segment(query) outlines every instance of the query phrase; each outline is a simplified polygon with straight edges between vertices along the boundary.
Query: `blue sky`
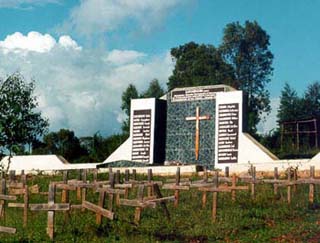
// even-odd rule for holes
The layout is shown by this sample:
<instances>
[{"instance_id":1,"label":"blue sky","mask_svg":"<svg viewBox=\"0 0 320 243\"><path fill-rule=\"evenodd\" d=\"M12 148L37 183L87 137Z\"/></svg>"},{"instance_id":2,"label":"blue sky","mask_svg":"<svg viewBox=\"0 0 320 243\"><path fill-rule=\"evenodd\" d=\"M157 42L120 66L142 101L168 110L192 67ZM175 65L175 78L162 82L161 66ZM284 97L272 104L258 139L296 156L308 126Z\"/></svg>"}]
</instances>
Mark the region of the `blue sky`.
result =
<instances>
[{"instance_id":1,"label":"blue sky","mask_svg":"<svg viewBox=\"0 0 320 243\"><path fill-rule=\"evenodd\" d=\"M158 78L164 87L173 67L169 53L169 49L191 41L219 46L225 24L236 21L255 20L270 34L271 50L274 55L274 74L268 88L271 94L273 111L266 121L259 125L262 133L275 126L275 116L281 90L286 81L301 94L312 81L319 80L320 48L320 33L317 28L320 22L320 1L310 0L301 1L287 0L278 1L238 0L125 0L0 0L0 73L2 77L18 70L28 79L35 78L40 108L45 116L49 117L52 131L63 127L75 130L78 135L91 135L99 130L103 135L118 132L123 115L120 109L120 94L129 83L133 83L141 90L145 89L152 78Z\"/></svg>"}]
</instances>

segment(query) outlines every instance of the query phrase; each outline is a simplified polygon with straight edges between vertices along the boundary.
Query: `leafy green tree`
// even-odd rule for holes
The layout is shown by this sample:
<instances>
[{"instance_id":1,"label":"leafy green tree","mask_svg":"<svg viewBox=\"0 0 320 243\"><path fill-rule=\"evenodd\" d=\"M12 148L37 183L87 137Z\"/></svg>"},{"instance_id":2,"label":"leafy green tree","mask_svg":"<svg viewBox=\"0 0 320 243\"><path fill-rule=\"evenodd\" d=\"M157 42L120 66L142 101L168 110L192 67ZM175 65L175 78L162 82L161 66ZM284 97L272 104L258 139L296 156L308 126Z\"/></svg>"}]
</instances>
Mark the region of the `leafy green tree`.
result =
<instances>
[{"instance_id":1,"label":"leafy green tree","mask_svg":"<svg viewBox=\"0 0 320 243\"><path fill-rule=\"evenodd\" d=\"M61 129L57 132L51 132L44 136L43 141L40 146L33 149L33 154L55 154L60 155L67 159L68 161L72 162L81 157L82 156L87 155L87 151L84 147L80 145L79 139L75 136L74 132L67 129Z\"/></svg>"},{"instance_id":2,"label":"leafy green tree","mask_svg":"<svg viewBox=\"0 0 320 243\"><path fill-rule=\"evenodd\" d=\"M129 135L130 125L130 113L131 99L139 98L139 96L138 92L136 88L133 84L129 84L129 85L122 95L122 103L121 108L125 113L127 115L127 119L123 122L122 126L122 130L125 134Z\"/></svg>"},{"instance_id":3,"label":"leafy green tree","mask_svg":"<svg viewBox=\"0 0 320 243\"><path fill-rule=\"evenodd\" d=\"M318 117L320 114L320 82L318 81L316 81L308 86L303 98L303 106L301 110L301 112L304 118L309 118Z\"/></svg>"},{"instance_id":4,"label":"leafy green tree","mask_svg":"<svg viewBox=\"0 0 320 243\"><path fill-rule=\"evenodd\" d=\"M0 81L0 147L5 148L11 153L14 151L20 151L23 146L27 144L31 144L38 136L45 134L49 125L48 120L42 117L40 112L35 110L38 105L36 97L34 94L35 87L34 82L26 83L24 78L20 73L15 73Z\"/></svg>"},{"instance_id":5,"label":"leafy green tree","mask_svg":"<svg viewBox=\"0 0 320 243\"><path fill-rule=\"evenodd\" d=\"M177 87L183 87L204 85L221 84L231 84L234 79L232 66L225 63L221 55L221 52L212 45L199 44L192 42L190 42L175 48L171 48L171 55L175 63L175 67L172 76L169 77L168 88L170 90Z\"/></svg>"},{"instance_id":6,"label":"leafy green tree","mask_svg":"<svg viewBox=\"0 0 320 243\"><path fill-rule=\"evenodd\" d=\"M298 119L302 118L302 102L297 93L288 83L286 83L282 91L281 90L280 105L278 111L277 117L279 123L286 121L294 121Z\"/></svg>"},{"instance_id":7,"label":"leafy green tree","mask_svg":"<svg viewBox=\"0 0 320 243\"><path fill-rule=\"evenodd\" d=\"M239 22L227 24L224 30L223 40L221 45L219 48L223 55L225 61L233 67L234 71L234 81L232 86L246 92L248 96L248 128L250 132L255 133L256 131L256 126L261 119L263 112L270 112L270 104L269 93L266 88L266 85L270 82L270 78L273 72L272 63L273 59L273 55L269 49L270 41L269 43L270 36L260 26L256 21L252 22L246 21L243 27Z\"/></svg>"},{"instance_id":8,"label":"leafy green tree","mask_svg":"<svg viewBox=\"0 0 320 243\"><path fill-rule=\"evenodd\" d=\"M143 98L159 98L165 94L164 90L163 89L160 85L158 79L153 79L150 83L148 89L140 96Z\"/></svg>"}]
</instances>

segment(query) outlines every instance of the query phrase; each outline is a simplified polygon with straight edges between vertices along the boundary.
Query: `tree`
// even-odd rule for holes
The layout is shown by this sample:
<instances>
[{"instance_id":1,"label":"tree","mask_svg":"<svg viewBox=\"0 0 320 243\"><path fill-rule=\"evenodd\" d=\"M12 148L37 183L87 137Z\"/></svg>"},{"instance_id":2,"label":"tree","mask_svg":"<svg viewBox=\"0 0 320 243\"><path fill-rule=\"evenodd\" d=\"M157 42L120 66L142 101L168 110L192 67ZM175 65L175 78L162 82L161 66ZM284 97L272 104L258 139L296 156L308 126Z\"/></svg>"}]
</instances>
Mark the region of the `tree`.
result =
<instances>
[{"instance_id":1,"label":"tree","mask_svg":"<svg viewBox=\"0 0 320 243\"><path fill-rule=\"evenodd\" d=\"M148 88L141 96L141 98L159 98L164 95L165 92L164 91L160 85L158 80L157 79L153 79L150 83Z\"/></svg>"},{"instance_id":2,"label":"tree","mask_svg":"<svg viewBox=\"0 0 320 243\"><path fill-rule=\"evenodd\" d=\"M171 48L171 55L175 63L175 67L172 76L169 77L168 88L170 90L177 87L183 87L205 85L222 84L231 84L234 78L232 66L225 63L221 55L221 52L212 45L196 44L198 43L190 42L175 48Z\"/></svg>"},{"instance_id":3,"label":"tree","mask_svg":"<svg viewBox=\"0 0 320 243\"><path fill-rule=\"evenodd\" d=\"M80 145L79 139L75 136L74 132L67 129L61 129L57 132L51 132L44 136L43 142L38 148L34 148L33 154L55 154L63 156L66 159L72 162L82 156L87 155L86 149Z\"/></svg>"},{"instance_id":4,"label":"tree","mask_svg":"<svg viewBox=\"0 0 320 243\"><path fill-rule=\"evenodd\" d=\"M127 116L127 118L124 122L123 120L122 129L123 133L127 134L127 135L129 134L130 124L130 113L131 99L134 99L140 97L136 88L133 84L129 84L129 85L122 95L122 103L121 108L125 113Z\"/></svg>"},{"instance_id":5,"label":"tree","mask_svg":"<svg viewBox=\"0 0 320 243\"><path fill-rule=\"evenodd\" d=\"M45 134L49 125L48 120L42 117L40 112L35 110L38 105L36 97L33 95L35 87L34 82L26 83L22 75L18 73L14 73L6 78L5 80L0 79L0 147L6 148L11 154L15 147L17 147L16 151L21 150L21 147L27 144L31 144L38 136Z\"/></svg>"},{"instance_id":6,"label":"tree","mask_svg":"<svg viewBox=\"0 0 320 243\"><path fill-rule=\"evenodd\" d=\"M302 111L301 107L302 103L301 99L298 97L297 92L293 89L292 89L288 83L286 83L282 91L281 90L280 105L278 111L277 117L279 123L286 121L294 121L301 118L302 116Z\"/></svg>"},{"instance_id":7,"label":"tree","mask_svg":"<svg viewBox=\"0 0 320 243\"><path fill-rule=\"evenodd\" d=\"M320 114L320 82L316 81L308 86L303 98L303 107L301 111L304 117L305 118L309 118L318 117Z\"/></svg>"},{"instance_id":8,"label":"tree","mask_svg":"<svg viewBox=\"0 0 320 243\"><path fill-rule=\"evenodd\" d=\"M243 27L239 22L230 23L225 27L223 39L221 46L219 48L223 55L224 60L234 68L234 81L232 86L246 92L248 96L248 128L250 132L255 133L256 131L256 126L261 119L263 112L270 112L270 106L269 93L266 88L266 84L270 82L270 77L273 71L272 65L273 55L269 49L269 35L259 25L256 21L252 22L246 21Z\"/></svg>"}]
</instances>

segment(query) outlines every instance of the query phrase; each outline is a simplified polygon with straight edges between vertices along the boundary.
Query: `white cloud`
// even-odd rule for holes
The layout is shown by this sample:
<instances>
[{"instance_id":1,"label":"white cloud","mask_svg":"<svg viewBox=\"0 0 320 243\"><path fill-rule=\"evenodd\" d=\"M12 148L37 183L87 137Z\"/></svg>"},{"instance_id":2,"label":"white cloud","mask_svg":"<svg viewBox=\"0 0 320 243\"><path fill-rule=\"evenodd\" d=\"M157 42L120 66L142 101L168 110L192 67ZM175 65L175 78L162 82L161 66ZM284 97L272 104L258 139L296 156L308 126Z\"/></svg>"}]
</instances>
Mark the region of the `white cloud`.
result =
<instances>
[{"instance_id":1,"label":"white cloud","mask_svg":"<svg viewBox=\"0 0 320 243\"><path fill-rule=\"evenodd\" d=\"M144 53L139 52L131 50L119 50L115 49L117 50L112 50L108 55L106 59L106 61L110 62L114 64L119 65L130 63L131 63L138 60L139 58L144 57L147 55Z\"/></svg>"},{"instance_id":2,"label":"white cloud","mask_svg":"<svg viewBox=\"0 0 320 243\"><path fill-rule=\"evenodd\" d=\"M81 50L81 47L69 36L61 36L58 43L56 41L51 35L47 34L42 34L38 32L33 31L25 35L19 32L9 35L2 41L0 41L0 48L4 53L13 52L27 52L31 51L36 52L43 53L51 51L55 46L60 46L67 49Z\"/></svg>"},{"instance_id":3,"label":"white cloud","mask_svg":"<svg viewBox=\"0 0 320 243\"><path fill-rule=\"evenodd\" d=\"M27 9L34 6L42 6L48 4L58 4L62 1L60 0L0 0L0 8L18 8Z\"/></svg>"},{"instance_id":4,"label":"white cloud","mask_svg":"<svg viewBox=\"0 0 320 243\"><path fill-rule=\"evenodd\" d=\"M179 5L185 4L190 1L188 0L118 0L82 0L79 5L72 10L69 19L62 25L62 29L74 30L83 35L88 35L116 30L120 26L127 23L132 27L136 27L143 31L150 31L153 27L161 25L162 22L169 13L172 10Z\"/></svg>"},{"instance_id":5,"label":"white cloud","mask_svg":"<svg viewBox=\"0 0 320 243\"><path fill-rule=\"evenodd\" d=\"M63 47L67 49L82 50L82 47L78 46L77 42L73 40L70 36L66 35L64 35L59 38L59 44Z\"/></svg>"},{"instance_id":6,"label":"white cloud","mask_svg":"<svg viewBox=\"0 0 320 243\"><path fill-rule=\"evenodd\" d=\"M271 110L270 114L264 114L264 119L258 124L257 129L258 127L258 132L262 134L265 134L269 132L277 127L277 115L280 103L280 98L278 97L274 97L270 99L270 102Z\"/></svg>"},{"instance_id":7,"label":"white cloud","mask_svg":"<svg viewBox=\"0 0 320 243\"><path fill-rule=\"evenodd\" d=\"M55 45L51 48L42 47L41 51L29 50L29 47L24 47L25 51L21 51L23 45L21 43L8 51L8 46L0 45L0 78L19 70L27 79L34 78L36 82L36 92L39 98L39 108L49 119L51 131L63 128L68 128L74 130L78 136L91 135L98 131L105 135L120 131L120 123L123 119L121 109L121 94L131 82L141 91L145 89L153 78L158 78L164 87L164 85L173 68L169 52L158 55L139 58L142 54L133 50L124 50L120 53L136 53L136 58L127 58L125 62L115 64L105 60L115 51L96 50L83 48L80 52L69 38L62 38L58 41L54 40Z\"/></svg>"}]
</instances>

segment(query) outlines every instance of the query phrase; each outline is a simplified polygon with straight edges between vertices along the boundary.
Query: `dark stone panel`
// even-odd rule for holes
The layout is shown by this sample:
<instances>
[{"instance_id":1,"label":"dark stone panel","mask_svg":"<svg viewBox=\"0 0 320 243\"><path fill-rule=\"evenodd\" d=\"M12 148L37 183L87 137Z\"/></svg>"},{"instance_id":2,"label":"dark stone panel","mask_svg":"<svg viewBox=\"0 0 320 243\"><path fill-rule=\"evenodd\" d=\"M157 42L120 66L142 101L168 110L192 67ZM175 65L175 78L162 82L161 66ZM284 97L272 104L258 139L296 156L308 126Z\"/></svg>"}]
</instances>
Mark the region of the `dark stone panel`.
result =
<instances>
[{"instance_id":1,"label":"dark stone panel","mask_svg":"<svg viewBox=\"0 0 320 243\"><path fill-rule=\"evenodd\" d=\"M167 128L166 151L166 161L179 161L190 164L214 165L215 135L215 100L188 101L182 102L171 102L169 94L167 104ZM195 145L196 121L187 121L185 117L196 117L196 107L200 107L200 116L209 115L211 120L200 120L200 135L199 137L200 141L199 159L195 161Z\"/></svg>"}]
</instances>

